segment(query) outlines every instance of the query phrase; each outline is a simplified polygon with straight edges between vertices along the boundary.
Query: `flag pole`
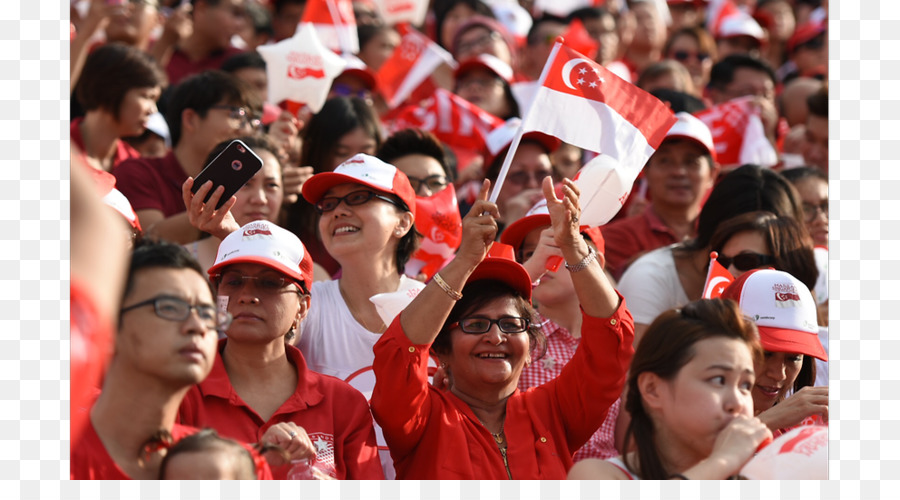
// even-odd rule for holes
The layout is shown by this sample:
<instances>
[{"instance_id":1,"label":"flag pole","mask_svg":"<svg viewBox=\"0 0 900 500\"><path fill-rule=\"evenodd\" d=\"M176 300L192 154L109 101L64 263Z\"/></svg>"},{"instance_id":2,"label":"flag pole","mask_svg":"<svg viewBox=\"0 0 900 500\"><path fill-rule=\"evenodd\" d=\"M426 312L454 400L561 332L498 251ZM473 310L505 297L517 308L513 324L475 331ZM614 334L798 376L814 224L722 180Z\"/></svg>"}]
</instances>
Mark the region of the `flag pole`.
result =
<instances>
[{"instance_id":1,"label":"flag pole","mask_svg":"<svg viewBox=\"0 0 900 500\"><path fill-rule=\"evenodd\" d=\"M342 19L339 11L333 0L326 0L326 4L333 21L338 38L338 42L341 48L341 52L348 55L352 54L352 50L350 50L350 41L346 39L347 35L344 31L345 26Z\"/></svg>"},{"instance_id":2,"label":"flag pole","mask_svg":"<svg viewBox=\"0 0 900 500\"><path fill-rule=\"evenodd\" d=\"M491 192L488 201L495 204L500 191L505 181L510 165L524 133L523 125L526 121L527 115L521 121L514 137L510 145L500 171ZM564 41L563 36L558 36L554 45L543 68L537 84L538 87L542 86L545 81L551 65ZM531 108L528 113L532 113Z\"/></svg>"}]
</instances>

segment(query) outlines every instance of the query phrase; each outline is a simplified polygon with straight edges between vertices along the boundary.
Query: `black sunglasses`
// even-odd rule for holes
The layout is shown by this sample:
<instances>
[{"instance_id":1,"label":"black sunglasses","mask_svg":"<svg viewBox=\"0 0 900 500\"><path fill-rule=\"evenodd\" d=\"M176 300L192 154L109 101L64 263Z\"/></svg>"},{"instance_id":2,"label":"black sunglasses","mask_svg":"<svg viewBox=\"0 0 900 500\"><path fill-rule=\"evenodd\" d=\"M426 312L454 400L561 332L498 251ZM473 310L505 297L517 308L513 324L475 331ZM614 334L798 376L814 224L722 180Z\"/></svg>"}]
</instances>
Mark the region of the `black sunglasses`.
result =
<instances>
[{"instance_id":1,"label":"black sunglasses","mask_svg":"<svg viewBox=\"0 0 900 500\"><path fill-rule=\"evenodd\" d=\"M757 253L741 253L733 257L729 257L721 254L716 259L723 267L727 268L733 264L736 269L745 272L774 264L774 258L770 256Z\"/></svg>"},{"instance_id":2,"label":"black sunglasses","mask_svg":"<svg viewBox=\"0 0 900 500\"><path fill-rule=\"evenodd\" d=\"M364 204L375 198L388 202L408 212L408 208L403 203L386 196L367 190L358 190L350 193L342 197L324 197L315 203L315 209L320 214L334 210L343 201L349 206L356 206Z\"/></svg>"},{"instance_id":3,"label":"black sunglasses","mask_svg":"<svg viewBox=\"0 0 900 500\"><path fill-rule=\"evenodd\" d=\"M690 52L682 50L677 50L673 52L674 59L682 63L692 57L696 57L700 62L707 60L711 56L707 53L703 52Z\"/></svg>"}]
</instances>

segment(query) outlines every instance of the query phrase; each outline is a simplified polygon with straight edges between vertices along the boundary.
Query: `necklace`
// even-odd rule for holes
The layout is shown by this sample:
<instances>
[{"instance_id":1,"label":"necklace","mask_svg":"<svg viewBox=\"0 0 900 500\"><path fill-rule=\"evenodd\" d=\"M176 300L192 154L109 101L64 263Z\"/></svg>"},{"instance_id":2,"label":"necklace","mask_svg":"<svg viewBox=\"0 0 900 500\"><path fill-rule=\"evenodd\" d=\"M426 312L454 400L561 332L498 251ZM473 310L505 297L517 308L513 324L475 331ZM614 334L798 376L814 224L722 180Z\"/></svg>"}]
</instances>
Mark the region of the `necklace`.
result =
<instances>
[{"instance_id":1,"label":"necklace","mask_svg":"<svg viewBox=\"0 0 900 500\"><path fill-rule=\"evenodd\" d=\"M504 423L501 423L501 425L500 429L498 433L491 433L491 434L495 441L498 445L502 444L504 439L503 433L504 427Z\"/></svg>"}]
</instances>

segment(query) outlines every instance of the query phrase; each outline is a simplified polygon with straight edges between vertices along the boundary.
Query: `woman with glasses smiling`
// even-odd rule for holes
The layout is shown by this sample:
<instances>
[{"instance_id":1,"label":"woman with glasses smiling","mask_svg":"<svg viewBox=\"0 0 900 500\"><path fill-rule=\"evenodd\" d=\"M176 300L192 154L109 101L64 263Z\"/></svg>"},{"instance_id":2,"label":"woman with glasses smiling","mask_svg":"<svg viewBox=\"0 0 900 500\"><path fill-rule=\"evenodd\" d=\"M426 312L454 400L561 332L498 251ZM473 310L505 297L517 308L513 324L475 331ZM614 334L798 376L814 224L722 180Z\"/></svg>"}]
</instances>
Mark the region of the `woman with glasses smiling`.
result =
<instances>
[{"instance_id":1,"label":"woman with glasses smiling","mask_svg":"<svg viewBox=\"0 0 900 500\"><path fill-rule=\"evenodd\" d=\"M584 338L580 348L558 378L523 393L516 388L523 368L544 353L544 339L537 325L532 323L531 280L527 271L513 259L513 248L496 242L498 207L487 200L491 182L485 180L477 200L463 221L463 242L455 258L438 273L391 325L374 347L376 382L371 403L373 414L383 429L399 479L562 479L573 464L572 455L598 429L610 405L619 397L632 353L633 322L624 302L602 272L595 253L579 234L578 188L567 178L562 199L556 198L550 178L543 183L556 241L562 252L582 308ZM450 378L449 390L438 389L428 383L428 359L433 352Z\"/></svg>"}]
</instances>

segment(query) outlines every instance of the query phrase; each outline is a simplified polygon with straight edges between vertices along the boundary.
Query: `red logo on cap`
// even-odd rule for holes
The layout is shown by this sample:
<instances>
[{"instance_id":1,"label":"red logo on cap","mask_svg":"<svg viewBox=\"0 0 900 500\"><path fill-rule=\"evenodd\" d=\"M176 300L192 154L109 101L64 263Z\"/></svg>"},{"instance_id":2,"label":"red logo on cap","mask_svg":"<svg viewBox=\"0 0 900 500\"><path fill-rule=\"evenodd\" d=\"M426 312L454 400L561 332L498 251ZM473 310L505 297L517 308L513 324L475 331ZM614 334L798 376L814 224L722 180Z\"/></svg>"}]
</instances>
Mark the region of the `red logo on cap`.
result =
<instances>
[{"instance_id":1,"label":"red logo on cap","mask_svg":"<svg viewBox=\"0 0 900 500\"><path fill-rule=\"evenodd\" d=\"M272 236L272 232L267 229L248 229L244 231L243 236L266 235Z\"/></svg>"},{"instance_id":2,"label":"red logo on cap","mask_svg":"<svg viewBox=\"0 0 900 500\"><path fill-rule=\"evenodd\" d=\"M354 157L350 159L345 161L344 164L359 164L357 163L364 164L365 162L365 158L360 158Z\"/></svg>"}]
</instances>

